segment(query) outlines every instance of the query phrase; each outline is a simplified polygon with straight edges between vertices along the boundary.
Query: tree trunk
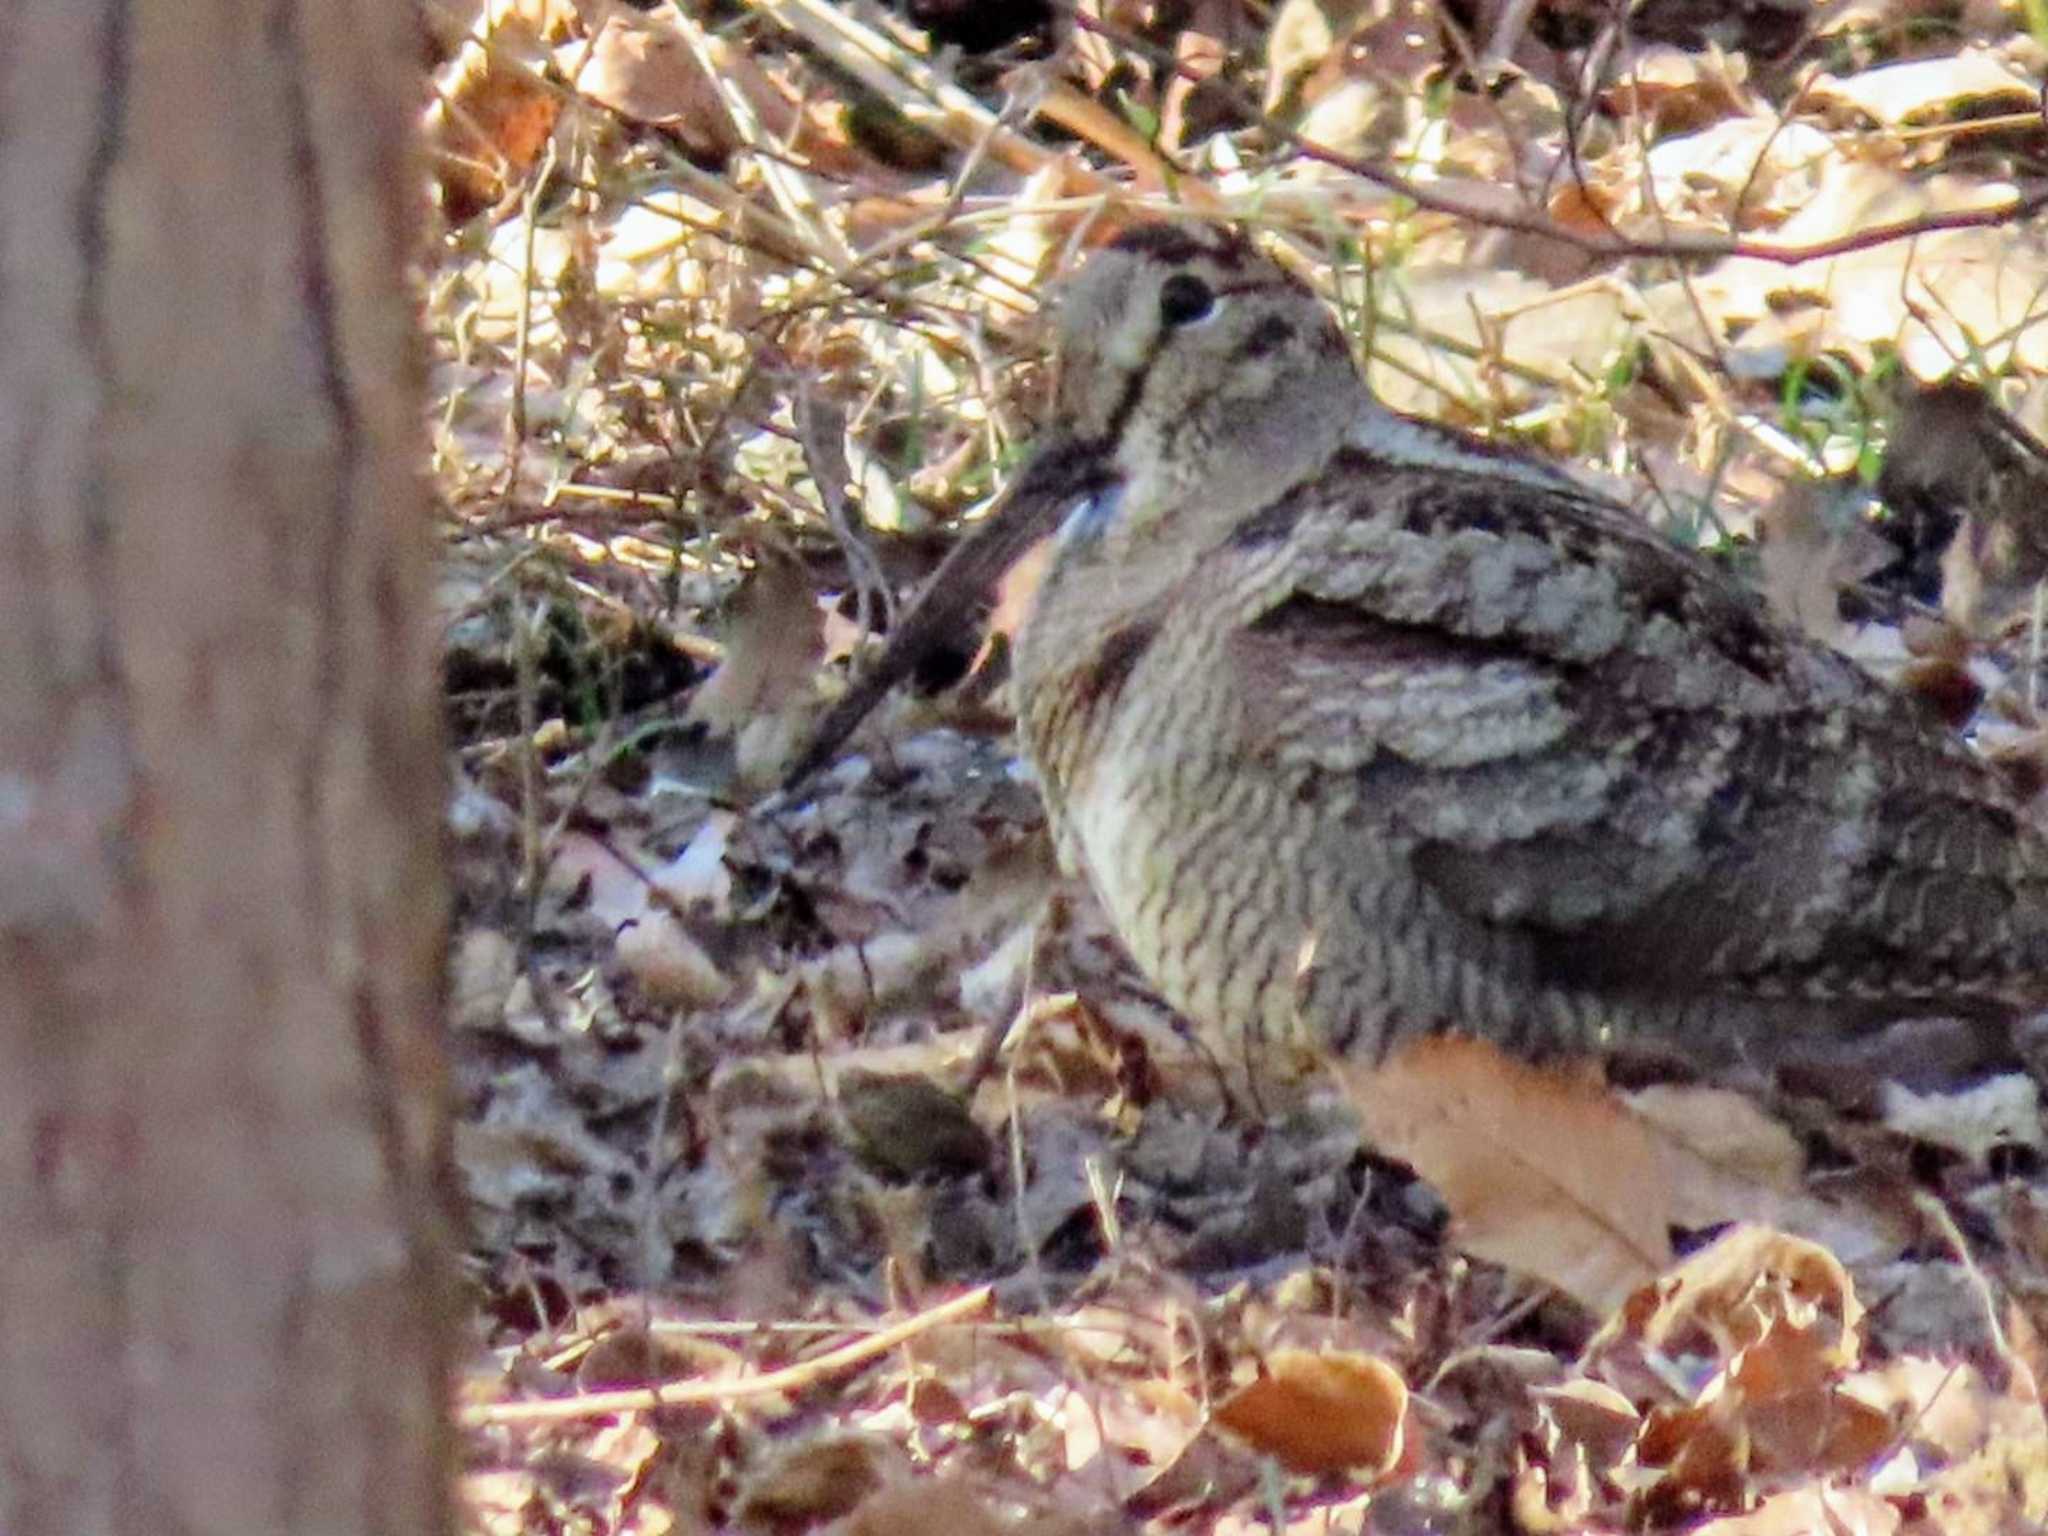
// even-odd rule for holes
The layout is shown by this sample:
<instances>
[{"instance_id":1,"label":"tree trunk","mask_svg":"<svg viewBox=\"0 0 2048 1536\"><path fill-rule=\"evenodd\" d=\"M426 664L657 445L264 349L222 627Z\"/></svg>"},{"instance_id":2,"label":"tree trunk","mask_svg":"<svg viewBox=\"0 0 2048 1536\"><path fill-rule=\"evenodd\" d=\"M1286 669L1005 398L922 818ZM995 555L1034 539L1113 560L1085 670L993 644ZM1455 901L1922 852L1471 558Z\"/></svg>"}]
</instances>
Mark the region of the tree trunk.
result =
<instances>
[{"instance_id":1,"label":"tree trunk","mask_svg":"<svg viewBox=\"0 0 2048 1536\"><path fill-rule=\"evenodd\" d=\"M408 121L418 66L410 0L22 0L0 31L0 854L0 1530L212 1535L445 1530L443 1109L436 1040L443 919L437 842L441 808L411 306L403 279L417 224Z\"/></svg>"}]
</instances>

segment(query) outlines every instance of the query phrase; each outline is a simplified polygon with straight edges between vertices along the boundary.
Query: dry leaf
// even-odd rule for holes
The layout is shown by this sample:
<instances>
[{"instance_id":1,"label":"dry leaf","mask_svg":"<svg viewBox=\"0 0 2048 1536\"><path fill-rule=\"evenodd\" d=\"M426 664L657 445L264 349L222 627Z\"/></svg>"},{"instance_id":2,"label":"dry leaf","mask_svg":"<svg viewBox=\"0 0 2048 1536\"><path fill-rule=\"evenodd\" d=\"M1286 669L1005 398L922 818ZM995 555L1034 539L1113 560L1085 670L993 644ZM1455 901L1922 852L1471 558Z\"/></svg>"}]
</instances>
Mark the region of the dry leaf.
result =
<instances>
[{"instance_id":1,"label":"dry leaf","mask_svg":"<svg viewBox=\"0 0 2048 1536\"><path fill-rule=\"evenodd\" d=\"M1704 1163L1738 1181L1772 1191L1791 1191L1804 1173L1805 1155L1793 1133L1747 1096L1731 1090L1685 1085L1655 1085L1625 1095L1629 1107L1670 1141L1684 1147ZM1726 1185L1718 1184L1711 1190L1673 1190L1674 1217L1683 1225L1709 1226L1729 1218Z\"/></svg>"},{"instance_id":2,"label":"dry leaf","mask_svg":"<svg viewBox=\"0 0 2048 1536\"><path fill-rule=\"evenodd\" d=\"M704 1007L723 1000L731 993L732 982L671 912L653 906L620 930L612 950L619 964L635 978L648 1001L660 1007Z\"/></svg>"},{"instance_id":3,"label":"dry leaf","mask_svg":"<svg viewBox=\"0 0 2048 1536\"><path fill-rule=\"evenodd\" d=\"M1453 1216L1452 1241L1467 1251L1550 1282L1598 1312L1608 1312L1668 1267L1672 1229L1707 1227L1738 1218L1769 1221L1819 1238L1857 1260L1889 1250L1896 1237L1875 1212L1825 1205L1802 1188L1803 1152L1788 1131L1740 1093L1705 1088L1659 1088L1624 1099L1596 1080L1514 1060L1484 1042L1447 1037L1417 1041L1377 1068L1342 1062L1335 1069L1375 1145L1410 1164L1441 1193Z\"/></svg>"},{"instance_id":4,"label":"dry leaf","mask_svg":"<svg viewBox=\"0 0 2048 1536\"><path fill-rule=\"evenodd\" d=\"M1660 1149L1668 1213L1675 1226L1694 1229L1712 1228L1735 1218L1774 1225L1821 1244L1851 1263L1891 1254L1906 1235L1898 1229L1895 1213L1882 1203L1826 1203L1812 1196L1805 1187L1805 1152L1793 1132L1746 1095L1728 1090L1695 1086L1661 1085L1628 1094L1624 1102L1648 1125Z\"/></svg>"},{"instance_id":5,"label":"dry leaf","mask_svg":"<svg viewBox=\"0 0 2048 1536\"><path fill-rule=\"evenodd\" d=\"M821 624L808 582L796 566L779 560L764 560L752 573L733 602L731 626L725 642L725 653L713 675L698 687L689 705L688 717L723 731L734 731L758 713L778 711L808 692L813 668L821 652Z\"/></svg>"},{"instance_id":6,"label":"dry leaf","mask_svg":"<svg viewBox=\"0 0 2048 1536\"><path fill-rule=\"evenodd\" d=\"M468 38L436 78L436 101L427 114L422 135L434 163L442 209L449 221L459 223L500 202L531 166L554 127L560 108L559 97L539 75L547 53L531 22L512 14L478 37Z\"/></svg>"},{"instance_id":7,"label":"dry leaf","mask_svg":"<svg viewBox=\"0 0 2048 1536\"><path fill-rule=\"evenodd\" d=\"M1646 158L1658 204L1667 213L1690 213L1703 221L1717 218L1724 223L1740 208L1743 228L1775 224L1812 193L1827 161L1836 152L1832 139L1810 124L1784 121L1772 113L1732 118L1692 134L1665 139L1651 148Z\"/></svg>"},{"instance_id":8,"label":"dry leaf","mask_svg":"<svg viewBox=\"0 0 2048 1536\"><path fill-rule=\"evenodd\" d=\"M1872 69L1844 78L1821 76L1808 89L1808 95L1819 102L1848 105L1886 126L1955 119L1976 112L2019 112L2035 107L2039 100L2039 85L2022 78L1990 53L1980 50L1948 57L1924 59Z\"/></svg>"},{"instance_id":9,"label":"dry leaf","mask_svg":"<svg viewBox=\"0 0 2048 1536\"><path fill-rule=\"evenodd\" d=\"M1767 1228L1739 1228L1630 1301L1590 1346L1588 1357L1600 1370L1629 1369L1630 1361L1705 1359L1723 1362L1690 1401L1657 1408L1649 1417L1635 1447L1638 1464L1664 1471L1642 1500L1650 1519L1743 1508L1771 1481L1847 1474L1868 1466L1895 1442L1907 1409L1886 1404L1881 1394L1854 1391L1848 1374L1860 1350L1861 1307L1841 1263L1819 1246ZM1684 1379L1667 1369L1662 1380Z\"/></svg>"},{"instance_id":10,"label":"dry leaf","mask_svg":"<svg viewBox=\"0 0 2048 1536\"><path fill-rule=\"evenodd\" d=\"M1159 192L1170 186L1191 208L1199 209L1220 207L1218 195L1206 181L1178 177L1176 167L1155 149L1149 140L1119 114L1058 78L1047 80L1038 110L1044 117L1128 167L1140 191Z\"/></svg>"},{"instance_id":11,"label":"dry leaf","mask_svg":"<svg viewBox=\"0 0 2048 1536\"><path fill-rule=\"evenodd\" d=\"M802 708L810 701L813 674L823 652L822 621L809 584L798 567L781 560L763 559L734 600L725 653L716 670L695 690L685 717L737 738L741 749L740 778L754 784L773 782L800 746L807 725Z\"/></svg>"},{"instance_id":12,"label":"dry leaf","mask_svg":"<svg viewBox=\"0 0 2048 1536\"><path fill-rule=\"evenodd\" d=\"M1514 1061L1483 1042L1441 1036L1414 1042L1377 1068L1342 1062L1336 1072L1375 1144L1409 1163L1441 1193L1454 1217L1453 1241L1471 1253L1541 1277L1603 1313L1653 1278L1670 1262L1668 1188L1659 1147L1649 1127L1598 1083Z\"/></svg>"},{"instance_id":13,"label":"dry leaf","mask_svg":"<svg viewBox=\"0 0 2048 1536\"><path fill-rule=\"evenodd\" d=\"M1595 1468L1609 1468L1619 1462L1641 1428L1641 1415L1625 1395L1605 1383L1582 1377L1559 1384L1534 1388L1533 1396L1545 1407L1560 1430L1584 1447Z\"/></svg>"},{"instance_id":14,"label":"dry leaf","mask_svg":"<svg viewBox=\"0 0 2048 1536\"><path fill-rule=\"evenodd\" d=\"M1306 1475L1356 1474L1377 1482L1400 1466L1406 1441L1407 1389L1399 1372L1378 1357L1361 1354L1321 1354L1303 1350L1278 1350L1265 1361L1261 1378L1232 1394L1215 1409L1215 1420L1262 1452L1273 1456L1291 1471Z\"/></svg>"},{"instance_id":15,"label":"dry leaf","mask_svg":"<svg viewBox=\"0 0 2048 1536\"><path fill-rule=\"evenodd\" d=\"M1262 109L1268 113L1285 112L1300 99L1307 78L1323 70L1369 7L1360 0L1284 0L1276 9L1267 33L1265 98Z\"/></svg>"},{"instance_id":16,"label":"dry leaf","mask_svg":"<svg viewBox=\"0 0 2048 1536\"><path fill-rule=\"evenodd\" d=\"M850 1513L884 1485L883 1452L879 1443L860 1436L832 1436L791 1447L760 1473L749 1479L740 1496L736 1513L740 1525L767 1532L800 1529Z\"/></svg>"},{"instance_id":17,"label":"dry leaf","mask_svg":"<svg viewBox=\"0 0 2048 1536\"><path fill-rule=\"evenodd\" d=\"M613 955L652 1000L666 1006L704 1006L729 996L732 982L686 927L650 877L640 871L656 867L653 857L637 858L632 850L614 850L595 838L568 832L553 847L543 889L558 900L575 893L590 916L615 934Z\"/></svg>"},{"instance_id":18,"label":"dry leaf","mask_svg":"<svg viewBox=\"0 0 2048 1536\"><path fill-rule=\"evenodd\" d=\"M684 36L673 23L658 15L641 16L622 11L609 16L589 41L566 44L555 52L557 63L583 96L630 119L674 128L694 156L719 162L743 146L744 138L732 120L716 82L708 77Z\"/></svg>"},{"instance_id":19,"label":"dry leaf","mask_svg":"<svg viewBox=\"0 0 2048 1536\"><path fill-rule=\"evenodd\" d=\"M1861 518L1826 504L1835 493L1821 482L1802 481L1791 483L1759 519L1761 583L1767 599L1780 614L1823 643L1834 643L1845 631L1837 603L1840 589L1863 579L1896 558L1896 550Z\"/></svg>"},{"instance_id":20,"label":"dry leaf","mask_svg":"<svg viewBox=\"0 0 2048 1536\"><path fill-rule=\"evenodd\" d=\"M1648 116L1660 137L1695 130L1715 120L1744 110L1746 92L1742 81L1731 76L1725 56L1707 55L1666 44L1639 47L1603 95L1603 103L1618 116Z\"/></svg>"},{"instance_id":21,"label":"dry leaf","mask_svg":"<svg viewBox=\"0 0 2048 1536\"><path fill-rule=\"evenodd\" d=\"M1562 227L1589 238L1600 238L1613 234L1620 201L1611 190L1597 187L1583 179L1564 183L1551 198L1548 210L1551 218Z\"/></svg>"},{"instance_id":22,"label":"dry leaf","mask_svg":"<svg viewBox=\"0 0 2048 1536\"><path fill-rule=\"evenodd\" d=\"M1665 1354L1704 1347L1726 1354L1755 1345L1783 1318L1827 1319L1832 1365L1843 1368L1853 1361L1862 1312L1847 1272L1835 1256L1815 1243L1761 1226L1739 1226L1636 1295L1606 1325L1587 1351L1594 1358L1623 1339Z\"/></svg>"}]
</instances>

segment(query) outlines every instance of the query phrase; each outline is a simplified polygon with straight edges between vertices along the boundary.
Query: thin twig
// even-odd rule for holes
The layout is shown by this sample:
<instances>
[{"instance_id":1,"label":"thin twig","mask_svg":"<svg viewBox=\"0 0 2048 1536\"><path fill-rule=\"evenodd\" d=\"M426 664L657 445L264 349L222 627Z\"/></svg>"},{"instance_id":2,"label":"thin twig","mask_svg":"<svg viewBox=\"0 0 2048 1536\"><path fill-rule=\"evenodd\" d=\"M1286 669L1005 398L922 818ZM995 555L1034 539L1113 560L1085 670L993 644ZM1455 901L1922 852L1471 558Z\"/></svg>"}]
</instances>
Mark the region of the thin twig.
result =
<instances>
[{"instance_id":1,"label":"thin twig","mask_svg":"<svg viewBox=\"0 0 2048 1536\"><path fill-rule=\"evenodd\" d=\"M456 1421L464 1427L566 1422L591 1417L678 1406L719 1404L746 1398L800 1391L862 1366L922 1334L966 1321L990 1309L994 1287L984 1286L822 1356L768 1374L734 1381L673 1383L657 1387L627 1389L562 1398L483 1405L460 1410Z\"/></svg>"},{"instance_id":2,"label":"thin twig","mask_svg":"<svg viewBox=\"0 0 2048 1536\"><path fill-rule=\"evenodd\" d=\"M877 603L889 627L893 628L897 614L894 594L867 539L856 525L856 517L844 489L851 476L844 443L846 417L843 408L804 381L798 385L794 414L804 458L855 587L857 623L863 634L871 632Z\"/></svg>"},{"instance_id":3,"label":"thin twig","mask_svg":"<svg viewBox=\"0 0 2048 1536\"><path fill-rule=\"evenodd\" d=\"M1381 165L1339 152L1308 138L1266 113L1246 94L1219 81L1212 84L1265 133L1310 160L1343 170L1412 202L1415 206L1477 224L1553 241L1594 256L1613 258L1655 258L1698 262L1740 257L1789 266L1864 250L1936 232L2001 226L2022 221L2048 207L2048 190L2040 190L1990 207L1947 211L1888 222L1826 240L1790 245L1706 236L1653 239L1593 235L1562 225L1543 215L1502 212L1437 192ZM1076 25L1178 71L1173 55L1083 14L1075 17Z\"/></svg>"}]
</instances>

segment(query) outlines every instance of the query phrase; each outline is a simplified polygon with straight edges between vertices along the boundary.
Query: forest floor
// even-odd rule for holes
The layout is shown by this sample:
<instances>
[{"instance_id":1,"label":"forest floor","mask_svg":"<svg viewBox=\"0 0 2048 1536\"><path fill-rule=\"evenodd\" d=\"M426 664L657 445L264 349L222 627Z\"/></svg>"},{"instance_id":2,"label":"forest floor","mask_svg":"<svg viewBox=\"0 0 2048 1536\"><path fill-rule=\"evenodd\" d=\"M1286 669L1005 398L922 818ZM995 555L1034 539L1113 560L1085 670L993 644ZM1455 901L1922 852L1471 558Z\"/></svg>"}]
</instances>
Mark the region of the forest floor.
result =
<instances>
[{"instance_id":1,"label":"forest floor","mask_svg":"<svg viewBox=\"0 0 2048 1536\"><path fill-rule=\"evenodd\" d=\"M1194 1042L1130 967L1084 888L1059 875L1004 713L1004 609L793 795L774 788L820 712L1015 465L1046 410L1046 298L1092 247L1145 217L1230 217L1328 297L1383 399L1559 459L1669 534L1724 558L1784 615L1947 716L2029 788L2048 775L2026 677L2025 600L1958 635L1938 562L1958 515L2048 497L2048 301L2048 13L2037 0L1643 0L1627 17L1580 0L1444 8L1392 0L1091 0L1072 8L916 0L907 16L869 4L426 0L438 65L428 126L443 233L421 275L440 515L457 904L451 1016L472 1329L459 1388L465 1529L481 1533L1328 1531L2015 1532L2048 1529L2048 1185L2038 1081L2026 1075L1892 1108L1915 1150L1899 1167L1797 1173L1810 1212L1872 1203L1852 1229L1768 1220L1675 1233L1668 1253L1598 1252L1605 1283L1558 1284L1557 1236L1669 1197L1646 1165L1551 1188L1568 1121L1516 1135L1519 1223L1499 1229L1380 1155L1332 1085L1280 1062L1223 1062Z\"/></svg>"}]
</instances>

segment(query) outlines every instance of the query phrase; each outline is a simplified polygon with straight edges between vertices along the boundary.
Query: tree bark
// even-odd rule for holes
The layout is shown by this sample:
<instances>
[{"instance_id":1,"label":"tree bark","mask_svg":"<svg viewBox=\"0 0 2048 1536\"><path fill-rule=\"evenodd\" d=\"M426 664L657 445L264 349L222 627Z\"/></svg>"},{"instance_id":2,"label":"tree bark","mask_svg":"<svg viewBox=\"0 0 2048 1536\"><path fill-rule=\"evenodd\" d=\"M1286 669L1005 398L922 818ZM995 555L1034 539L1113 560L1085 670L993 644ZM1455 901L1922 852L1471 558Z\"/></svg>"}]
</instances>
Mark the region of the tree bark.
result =
<instances>
[{"instance_id":1,"label":"tree bark","mask_svg":"<svg viewBox=\"0 0 2048 1536\"><path fill-rule=\"evenodd\" d=\"M22 0L0 32L0 850L0 1529L10 1534L446 1531L446 1187L437 1032L444 918L438 852L441 805L413 318L404 278L418 224L408 128L419 57L410 0Z\"/></svg>"}]
</instances>

